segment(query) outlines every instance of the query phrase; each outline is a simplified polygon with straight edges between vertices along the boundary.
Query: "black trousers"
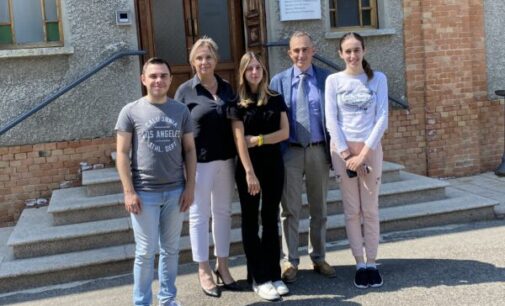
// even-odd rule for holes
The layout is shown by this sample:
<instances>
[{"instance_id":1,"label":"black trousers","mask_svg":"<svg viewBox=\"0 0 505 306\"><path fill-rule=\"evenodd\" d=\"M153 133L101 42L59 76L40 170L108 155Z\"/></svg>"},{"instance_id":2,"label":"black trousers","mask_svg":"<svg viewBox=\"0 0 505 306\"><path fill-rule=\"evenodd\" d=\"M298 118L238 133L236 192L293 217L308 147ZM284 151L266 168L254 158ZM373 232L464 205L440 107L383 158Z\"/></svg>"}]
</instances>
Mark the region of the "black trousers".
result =
<instances>
[{"instance_id":1,"label":"black trousers","mask_svg":"<svg viewBox=\"0 0 505 306\"><path fill-rule=\"evenodd\" d=\"M258 285L270 281L277 281L281 279L280 260L280 245L278 224L279 214L279 206L283 188L284 178L284 169L283 160L279 149L276 150L262 151L249 150L250 157L256 175L260 183L261 192L254 196L250 195L247 190L247 185L245 171L239 159L236 169L236 181L241 205L242 227L242 239L247 261L247 268L248 274L247 278L250 283L254 280ZM259 221L258 216L260 208L260 198L261 200L261 215L262 233L260 238L259 234Z\"/></svg>"}]
</instances>

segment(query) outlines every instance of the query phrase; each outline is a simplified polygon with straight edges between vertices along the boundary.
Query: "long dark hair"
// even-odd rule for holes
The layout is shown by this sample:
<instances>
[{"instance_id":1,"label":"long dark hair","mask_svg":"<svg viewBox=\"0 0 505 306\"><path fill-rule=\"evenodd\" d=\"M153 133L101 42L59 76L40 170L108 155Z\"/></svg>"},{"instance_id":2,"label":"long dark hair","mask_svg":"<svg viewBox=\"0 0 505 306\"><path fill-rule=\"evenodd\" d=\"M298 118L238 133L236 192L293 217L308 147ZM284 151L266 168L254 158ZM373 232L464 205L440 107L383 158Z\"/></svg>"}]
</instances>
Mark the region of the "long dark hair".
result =
<instances>
[{"instance_id":1,"label":"long dark hair","mask_svg":"<svg viewBox=\"0 0 505 306\"><path fill-rule=\"evenodd\" d=\"M342 51L342 45L344 41L352 37L353 37L359 41L360 41L363 50L365 50L365 46L363 37L357 33L353 32L348 32L341 37L339 43L339 49L341 53ZM374 73L369 63L363 58L362 61L362 66L368 78L368 80L372 79L374 75Z\"/></svg>"}]
</instances>

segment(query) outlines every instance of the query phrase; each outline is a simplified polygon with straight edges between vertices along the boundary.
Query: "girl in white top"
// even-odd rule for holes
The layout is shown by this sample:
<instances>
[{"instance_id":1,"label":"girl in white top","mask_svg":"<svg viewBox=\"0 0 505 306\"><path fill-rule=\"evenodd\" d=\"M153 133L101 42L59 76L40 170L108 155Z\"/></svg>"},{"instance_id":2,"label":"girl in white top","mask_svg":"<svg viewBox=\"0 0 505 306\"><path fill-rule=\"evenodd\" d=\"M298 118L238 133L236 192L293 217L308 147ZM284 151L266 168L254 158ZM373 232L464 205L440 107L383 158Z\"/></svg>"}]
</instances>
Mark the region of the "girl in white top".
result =
<instances>
[{"instance_id":1,"label":"girl in white top","mask_svg":"<svg viewBox=\"0 0 505 306\"><path fill-rule=\"evenodd\" d=\"M382 163L383 155L380 141L388 124L388 96L387 79L383 73L372 70L364 58L365 50L363 37L356 33L347 33L341 38L339 48L339 56L344 60L346 67L343 71L330 75L326 80L325 99L325 109L326 123L331 139L331 153L333 166L341 188L346 224L346 230L351 249L356 261L356 273L354 281L355 286L359 288L378 287L382 285L383 281L375 263L380 235L379 224L378 199L382 170ZM363 231L361 226L363 221ZM365 262L364 250L366 255Z\"/></svg>"}]
</instances>

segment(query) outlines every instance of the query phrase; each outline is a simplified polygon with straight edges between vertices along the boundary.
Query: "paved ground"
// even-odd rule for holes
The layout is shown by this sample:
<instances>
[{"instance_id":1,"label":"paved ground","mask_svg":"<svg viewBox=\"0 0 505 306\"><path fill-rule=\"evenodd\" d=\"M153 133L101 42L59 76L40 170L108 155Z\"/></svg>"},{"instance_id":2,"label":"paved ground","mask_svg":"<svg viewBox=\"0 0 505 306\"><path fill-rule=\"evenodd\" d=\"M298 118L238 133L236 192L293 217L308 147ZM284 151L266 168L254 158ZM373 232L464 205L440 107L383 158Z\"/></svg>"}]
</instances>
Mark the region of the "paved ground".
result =
<instances>
[{"instance_id":1,"label":"paved ground","mask_svg":"<svg viewBox=\"0 0 505 306\"><path fill-rule=\"evenodd\" d=\"M301 269L298 281L290 286L291 294L275 304L304 306L313 305L505 305L505 219L498 219L491 221L459 225L448 225L441 227L392 233L383 235L379 251L380 262L385 284L382 288L361 290L353 287L352 282L354 271L353 260L345 241L329 244L327 258L329 263L336 267L337 277L330 280L312 272L306 255L302 257ZM103 305L118 306L131 304L131 275L115 277L0 295L0 305L36 305L40 306L53 305ZM220 299L210 298L204 295L199 288L196 272L197 268L195 264L180 265L180 271L177 281L179 292L178 297L183 305L262 305L273 304L262 302L251 290L239 293L225 292ZM459 188L501 201L505 206L505 178L498 178L489 172L482 175L451 180L454 188ZM242 256L232 259L232 273L243 285L245 277L245 260ZM154 290L159 285L155 281Z\"/></svg>"}]
</instances>

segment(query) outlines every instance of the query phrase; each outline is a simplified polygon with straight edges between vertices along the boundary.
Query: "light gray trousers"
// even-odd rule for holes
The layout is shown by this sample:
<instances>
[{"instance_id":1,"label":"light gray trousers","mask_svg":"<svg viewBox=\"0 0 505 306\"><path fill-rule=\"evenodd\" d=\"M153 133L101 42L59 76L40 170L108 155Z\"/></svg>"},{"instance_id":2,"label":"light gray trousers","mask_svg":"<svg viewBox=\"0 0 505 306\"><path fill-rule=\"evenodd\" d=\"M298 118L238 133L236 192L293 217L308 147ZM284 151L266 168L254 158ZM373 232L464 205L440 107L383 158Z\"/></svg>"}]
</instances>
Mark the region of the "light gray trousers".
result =
<instances>
[{"instance_id":1,"label":"light gray trousers","mask_svg":"<svg viewBox=\"0 0 505 306\"><path fill-rule=\"evenodd\" d=\"M290 261L293 265L298 266L299 262L298 245L299 247L299 225L300 215L302 208L302 199L304 176L309 206L310 224L309 232L308 251L313 262L318 263L324 261L325 257L326 230L327 214L327 190L329 171L329 164L327 160L324 145L318 145L305 148L292 146L284 153L285 177L283 192L281 202L282 242L283 259Z\"/></svg>"}]
</instances>

